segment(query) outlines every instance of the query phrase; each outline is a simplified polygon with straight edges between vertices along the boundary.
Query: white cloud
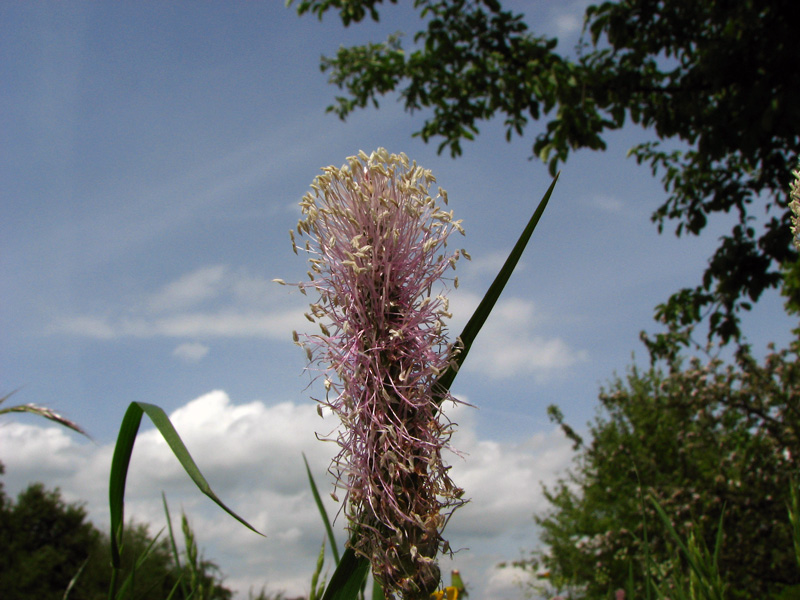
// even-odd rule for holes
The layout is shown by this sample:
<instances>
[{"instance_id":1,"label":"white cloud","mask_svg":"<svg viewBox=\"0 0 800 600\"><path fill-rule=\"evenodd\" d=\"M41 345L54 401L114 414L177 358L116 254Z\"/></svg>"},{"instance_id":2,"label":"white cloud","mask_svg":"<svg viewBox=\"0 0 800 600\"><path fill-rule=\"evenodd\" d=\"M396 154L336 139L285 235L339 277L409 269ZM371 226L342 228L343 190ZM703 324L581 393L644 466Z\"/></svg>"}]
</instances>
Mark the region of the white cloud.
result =
<instances>
[{"instance_id":1,"label":"white cloud","mask_svg":"<svg viewBox=\"0 0 800 600\"><path fill-rule=\"evenodd\" d=\"M209 347L198 342L194 342L190 343L184 343L178 346L173 350L172 355L188 363L197 362L201 360L209 353L210 349Z\"/></svg>"},{"instance_id":2,"label":"white cloud","mask_svg":"<svg viewBox=\"0 0 800 600\"><path fill-rule=\"evenodd\" d=\"M173 351L174 355L186 361L200 360L210 348L199 341L217 338L261 338L286 340L292 330L305 331L309 327L303 315L306 299L292 292L264 277L218 265L199 268L178 278L143 298L135 308L118 311L118 316L79 316L62 320L56 329L61 332L101 339L124 337L164 337L188 340ZM471 351L471 368L480 370L495 378L521 374L533 374L541 378L565 369L586 358L585 352L571 348L560 338L536 333L545 322L531 301L512 297L499 300ZM456 317L449 327L454 335L461 330L481 299L476 295L461 290L451 294L451 308ZM486 257L486 265L478 264L478 269L493 267L503 257L499 254Z\"/></svg>"},{"instance_id":3,"label":"white cloud","mask_svg":"<svg viewBox=\"0 0 800 600\"><path fill-rule=\"evenodd\" d=\"M65 318L53 328L56 331L98 339L111 339L118 336L118 329L105 318L101 317L83 316Z\"/></svg>"},{"instance_id":4,"label":"white cloud","mask_svg":"<svg viewBox=\"0 0 800 600\"><path fill-rule=\"evenodd\" d=\"M622 211L624 207L622 200L616 197L605 195L597 195L590 200L591 204L606 212L613 213L617 213Z\"/></svg>"},{"instance_id":5,"label":"white cloud","mask_svg":"<svg viewBox=\"0 0 800 600\"><path fill-rule=\"evenodd\" d=\"M583 25L583 21L586 7L590 4L589 0L573 0L554 3L552 7L552 11L549 16L551 21L551 30L555 29L554 33L559 38L575 36L581 32Z\"/></svg>"},{"instance_id":6,"label":"white cloud","mask_svg":"<svg viewBox=\"0 0 800 600\"><path fill-rule=\"evenodd\" d=\"M182 309L190 307L209 299L216 298L222 290L225 277L228 273L228 269L222 265L215 265L198 269L181 277L165 286L149 299L149 306L151 310L158 312L162 311Z\"/></svg>"},{"instance_id":7,"label":"white cloud","mask_svg":"<svg viewBox=\"0 0 800 600\"><path fill-rule=\"evenodd\" d=\"M240 270L234 271L224 265L202 267L183 275L152 293L144 295L129 306L120 306L113 315L83 315L64 318L53 327L56 332L102 339L125 337L151 338L158 337L203 339L214 338L268 338L286 340L293 329L302 329L306 322L302 315L305 303L298 303L282 288L269 279ZM187 359L186 353L193 351L195 357L200 348L193 346L181 349L179 355Z\"/></svg>"},{"instance_id":8,"label":"white cloud","mask_svg":"<svg viewBox=\"0 0 800 600\"><path fill-rule=\"evenodd\" d=\"M570 14L559 14L561 15L556 15L554 20L557 33L562 36L579 32L582 28L583 20L580 15Z\"/></svg>"},{"instance_id":9,"label":"white cloud","mask_svg":"<svg viewBox=\"0 0 800 600\"><path fill-rule=\"evenodd\" d=\"M173 411L170 418L214 490L231 507L268 537L260 538L220 512L193 485L156 430L142 430L135 445L126 493L126 516L152 523L156 530L165 524L160 493L165 491L173 513L185 508L206 557L218 562L227 576L227 586L239 591L239 598L265 584L272 590L284 589L290 594L306 594L324 532L308 487L301 454L305 453L332 517L339 507L327 495L332 483L324 473L336 446L315 440L315 431L326 435L334 424L329 417L321 421L312 403L267 405L259 401L235 405L223 391L212 391ZM516 445L477 438L474 425L475 409L460 406L448 411L461 425L453 444L466 453L464 460L453 456L452 476L473 500L455 514L444 534L456 548L469 548L442 562L443 573L459 567L477 597L518 598L519 590L509 585L507 574L497 571L496 562L518 558L520 549L536 546L532 513L544 507L539 480L551 482L570 459L569 443L555 430L538 434ZM24 424L8 420L0 430L0 455L7 469L4 481L8 493L15 493L33 481L43 481L50 487L58 486L69 501L86 500L91 519L102 527L108 522L107 485L112 444L93 445L61 428ZM336 524L339 545L344 541L341 518Z\"/></svg>"},{"instance_id":10,"label":"white cloud","mask_svg":"<svg viewBox=\"0 0 800 600\"><path fill-rule=\"evenodd\" d=\"M510 565L500 568L495 567L488 573L487 598L500 597L520 597L520 589L530 584L532 580L531 574L527 571Z\"/></svg>"}]
</instances>

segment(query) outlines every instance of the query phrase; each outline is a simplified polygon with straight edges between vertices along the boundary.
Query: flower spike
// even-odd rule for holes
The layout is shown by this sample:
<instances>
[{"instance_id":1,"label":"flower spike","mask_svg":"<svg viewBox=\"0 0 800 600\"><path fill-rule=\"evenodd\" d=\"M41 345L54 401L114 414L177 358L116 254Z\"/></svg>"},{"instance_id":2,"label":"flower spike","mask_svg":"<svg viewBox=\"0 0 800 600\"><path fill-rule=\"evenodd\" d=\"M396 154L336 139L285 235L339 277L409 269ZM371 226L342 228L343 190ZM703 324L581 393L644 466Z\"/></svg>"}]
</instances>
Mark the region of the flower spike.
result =
<instances>
[{"instance_id":1,"label":"flower spike","mask_svg":"<svg viewBox=\"0 0 800 600\"><path fill-rule=\"evenodd\" d=\"M464 233L460 223L438 206L437 199L448 200L442 189L434 199L428 191L435 177L402 154L396 155L380 149L370 155L360 152L340 168L325 167L300 203L303 216L297 227L297 235L309 237L305 246L311 264L310 281L294 285L316 292L320 298L312 305L313 321L319 321L321 334L299 336L312 364L319 366L325 379L326 398L319 402L338 416L344 425L336 440L341 449L330 466L344 497L352 550L370 561L375 578L383 585L387 597L401 596L404 600L428 598L439 586L440 572L435 560L438 552L448 547L441 533L452 511L464 503L462 490L452 483L441 455L448 444L454 428L441 411L432 389L439 376L453 361L453 345L447 343L444 321L449 315L443 277L464 251L447 252L447 238L454 232Z\"/></svg>"}]
</instances>

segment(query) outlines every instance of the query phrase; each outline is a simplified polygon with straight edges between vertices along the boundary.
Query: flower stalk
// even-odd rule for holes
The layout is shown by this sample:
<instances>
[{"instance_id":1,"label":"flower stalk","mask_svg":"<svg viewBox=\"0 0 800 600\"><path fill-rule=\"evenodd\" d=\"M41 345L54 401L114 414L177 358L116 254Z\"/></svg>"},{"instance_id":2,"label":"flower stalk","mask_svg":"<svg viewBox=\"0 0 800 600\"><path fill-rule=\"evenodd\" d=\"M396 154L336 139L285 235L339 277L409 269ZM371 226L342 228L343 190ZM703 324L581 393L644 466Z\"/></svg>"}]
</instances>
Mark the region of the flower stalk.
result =
<instances>
[{"instance_id":1,"label":"flower stalk","mask_svg":"<svg viewBox=\"0 0 800 600\"><path fill-rule=\"evenodd\" d=\"M309 256L309 281L297 284L304 295L309 289L318 295L305 317L319 326L319 335L294 336L295 342L304 347L311 365L317 365L327 393L318 410L325 406L338 416L343 425L336 439L340 449L330 468L336 479L336 488L344 491L344 506L353 550L371 562L373 574L383 586L387 596L426 600L441 582L436 554L449 548L441 533L452 511L463 503L463 491L452 483L442 456L453 432L453 425L441 412L441 400L455 401L447 392L441 399L432 392L439 375L453 364L457 351L446 339L445 319L450 317L444 276L465 251L447 251L448 236L464 229L437 201L447 202L446 194L440 187L435 198L429 193L435 177L405 157L380 149L370 155L361 152L341 168L325 167L300 203L303 216L296 227L297 237L307 237L304 247ZM296 232L290 232L294 251L298 251Z\"/></svg>"}]
</instances>

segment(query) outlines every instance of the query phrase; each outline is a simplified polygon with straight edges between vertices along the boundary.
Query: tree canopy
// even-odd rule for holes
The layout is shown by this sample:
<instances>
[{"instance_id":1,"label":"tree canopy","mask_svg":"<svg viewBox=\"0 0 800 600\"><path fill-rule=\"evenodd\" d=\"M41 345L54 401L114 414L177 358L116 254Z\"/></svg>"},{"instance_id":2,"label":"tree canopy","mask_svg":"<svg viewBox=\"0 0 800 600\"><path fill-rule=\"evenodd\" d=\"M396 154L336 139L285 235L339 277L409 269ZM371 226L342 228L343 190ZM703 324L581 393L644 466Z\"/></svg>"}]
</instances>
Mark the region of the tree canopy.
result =
<instances>
[{"instance_id":1,"label":"tree canopy","mask_svg":"<svg viewBox=\"0 0 800 600\"><path fill-rule=\"evenodd\" d=\"M569 426L565 430L579 449L573 469L559 484L545 491L552 509L537 517L547 549L522 564L550 570L551 581L588 599L608 598L614 589L625 588L632 567L638 587L636 597L644 598L644 566L646 551L664 573L674 566L675 551L647 496L653 496L665 510L684 540L692 529L712 549L721 516L724 535L720 554L720 573L729 584L730 598L772 598L800 584L787 508L791 485L797 485L800 465L800 367L797 344L792 351L771 352L761 364L742 352L736 365L725 366L717 360L675 365L669 374L652 367L646 373L632 368L626 378L616 378L600 395L601 411L589 430L591 438L586 444ZM551 416L564 425L559 411L551 407Z\"/></svg>"},{"instance_id":2,"label":"tree canopy","mask_svg":"<svg viewBox=\"0 0 800 600\"><path fill-rule=\"evenodd\" d=\"M671 221L677 235L700 235L712 215L733 212L739 217L729 233L722 238L697 287L679 290L655 310L658 319L668 325L671 333L646 340L657 355L675 354L678 342L686 342L694 326L708 317L709 338L724 342L741 340L740 317L767 289L782 287L784 272L795 272L786 282L799 282L796 252L791 244L788 188L800 148L800 46L795 38L800 6L795 0L617 0L587 7L582 41L574 56L557 52L557 38L533 34L522 15L504 9L498 0L414 0L414 5L426 25L405 44L402 34L361 46L339 48L335 56L322 58L322 69L330 73L330 81L345 92L328 108L344 119L356 109L379 104L379 97L396 91L410 114L425 108L423 123L415 134L425 140L440 139L439 152L462 153L462 141L474 139L480 123L496 117L504 120L507 139L523 135L530 120L545 119L546 127L533 141L532 154L548 164L551 173L577 148L606 149L605 134L631 122L654 132L655 140L630 149L636 160L661 175L667 198L651 215L660 232ZM368 18L380 19L382 0L299 0L296 7L300 14L313 13L320 18L334 10L346 26ZM783 285L792 308L800 306L798 285Z\"/></svg>"},{"instance_id":3,"label":"tree canopy","mask_svg":"<svg viewBox=\"0 0 800 600\"><path fill-rule=\"evenodd\" d=\"M72 582L68 598L75 600L103 600L109 597L111 578L108 536L88 521L85 509L78 503L66 503L58 490L48 490L41 484L32 484L18 495L16 501L6 496L0 482L0 592L3 598L14 599L61 600ZM173 598L181 599L191 597L203 600L230 600L234 593L222 585L221 573L214 563L198 558L196 545L184 517L184 533L187 543L187 563L177 569L168 540L164 537L154 538L145 524L131 524L125 529L122 556L121 581L135 569L130 595L141 600L164 600L181 579L181 571L187 585L180 586ZM138 561L147 551L148 557L143 563ZM0 463L0 475L4 471Z\"/></svg>"}]
</instances>

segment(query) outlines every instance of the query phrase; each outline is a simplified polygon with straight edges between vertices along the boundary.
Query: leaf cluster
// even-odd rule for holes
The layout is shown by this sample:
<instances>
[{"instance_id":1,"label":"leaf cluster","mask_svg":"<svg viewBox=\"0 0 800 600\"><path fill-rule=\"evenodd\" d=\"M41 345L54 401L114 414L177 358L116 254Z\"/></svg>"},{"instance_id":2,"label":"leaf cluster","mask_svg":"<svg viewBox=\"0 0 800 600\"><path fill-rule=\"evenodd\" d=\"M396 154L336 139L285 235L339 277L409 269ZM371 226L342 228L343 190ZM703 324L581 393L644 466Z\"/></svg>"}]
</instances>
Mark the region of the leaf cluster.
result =
<instances>
[{"instance_id":1,"label":"leaf cluster","mask_svg":"<svg viewBox=\"0 0 800 600\"><path fill-rule=\"evenodd\" d=\"M15 500L7 497L0 486L0 588L3 598L14 599L35 598L45 600L104 600L108 598L112 575L108 558L109 536L88 521L86 509L79 503L67 503L58 490L47 490L42 484L36 483L23 490ZM187 537L188 564L182 567L175 564L173 550L166 539L151 535L146 524L131 522L125 530L120 551L120 573L128 583L124 597L140 600L162 600L170 595L182 579L191 584L184 586L173 599L192 598L211 600L230 600L233 592L222 585L222 576L214 563L199 557L192 536Z\"/></svg>"},{"instance_id":2,"label":"leaf cluster","mask_svg":"<svg viewBox=\"0 0 800 600\"><path fill-rule=\"evenodd\" d=\"M576 58L558 52L556 38L533 35L521 15L504 9L497 0L414 0L424 24L406 48L399 33L383 42L339 49L335 56L322 58L321 68L330 73L330 82L345 92L328 109L343 119L356 109L379 104L379 98L395 91L409 113L426 109L424 122L415 134L425 140L440 139L439 149L456 156L462 153L462 141L475 138L480 122L502 117L508 139L523 133L530 120L546 119L545 129L533 141L532 154L548 164L552 175L576 148L606 149L605 133L621 128L628 120L653 131L657 139L630 149L633 156L659 174L668 197L651 215L660 230L673 220L676 234L699 235L713 214L735 213L739 219L723 238L698 286L681 290L657 308L657 317L669 326L670 335L649 341L652 352L661 356L674 355L696 323L708 316L711 337L726 343L741 339L740 318L766 290L782 286L782 273L798 262L789 231L788 188L800 145L800 50L793 31L800 20L800 4L793 0L616 0L587 7L583 36ZM380 0L302 0L297 7L299 14L337 11L346 26L369 17L378 21ZM800 303L800 287L785 287L790 303Z\"/></svg>"},{"instance_id":3,"label":"leaf cluster","mask_svg":"<svg viewBox=\"0 0 800 600\"><path fill-rule=\"evenodd\" d=\"M671 519L681 539L694 539L708 548L715 548L717 527L724 512L724 529L719 560L721 578L730 583L730 598L768 597L800 582L792 546L792 532L786 514L792 480L800 466L800 367L795 350L770 353L761 365L746 353L739 356L736 365L691 360L687 366L673 364L669 374L653 367L644 373L633 367L625 379L617 378L600 394L601 412L590 427L591 441L581 447L570 474L545 494L553 509L537 518L547 550L534 558L552 572L555 581L580 592L587 598L606 598L614 589L625 588L633 565L637 582L645 582L643 567L646 554L667 573L675 568L671 537L657 516L655 507L642 499L652 496Z\"/></svg>"}]
</instances>

